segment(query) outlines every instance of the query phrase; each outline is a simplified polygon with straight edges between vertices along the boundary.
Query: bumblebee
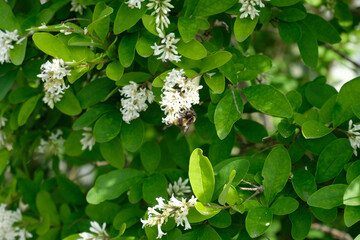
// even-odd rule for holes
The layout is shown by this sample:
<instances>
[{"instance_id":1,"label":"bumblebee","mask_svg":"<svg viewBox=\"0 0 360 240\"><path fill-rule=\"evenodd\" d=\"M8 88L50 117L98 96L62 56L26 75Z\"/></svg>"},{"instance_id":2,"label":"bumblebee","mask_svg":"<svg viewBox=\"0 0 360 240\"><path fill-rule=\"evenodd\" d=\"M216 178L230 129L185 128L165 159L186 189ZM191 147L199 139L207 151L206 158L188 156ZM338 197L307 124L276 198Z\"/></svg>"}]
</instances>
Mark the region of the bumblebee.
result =
<instances>
[{"instance_id":1,"label":"bumblebee","mask_svg":"<svg viewBox=\"0 0 360 240\"><path fill-rule=\"evenodd\" d=\"M189 111L184 112L181 117L174 120L174 125L181 127L184 127L184 132L186 132L189 126L195 122L196 118L196 114L193 110L189 110Z\"/></svg>"}]
</instances>

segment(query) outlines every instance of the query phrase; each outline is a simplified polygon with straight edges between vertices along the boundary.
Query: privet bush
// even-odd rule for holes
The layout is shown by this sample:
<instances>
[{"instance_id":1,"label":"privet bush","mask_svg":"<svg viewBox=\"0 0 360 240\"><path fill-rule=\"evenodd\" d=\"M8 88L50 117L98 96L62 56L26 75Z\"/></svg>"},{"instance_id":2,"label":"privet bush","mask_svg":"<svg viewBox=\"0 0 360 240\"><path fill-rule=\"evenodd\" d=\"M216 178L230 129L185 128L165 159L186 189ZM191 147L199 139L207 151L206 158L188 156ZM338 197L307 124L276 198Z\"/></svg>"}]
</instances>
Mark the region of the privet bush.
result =
<instances>
[{"instance_id":1,"label":"privet bush","mask_svg":"<svg viewBox=\"0 0 360 240\"><path fill-rule=\"evenodd\" d=\"M360 78L350 79L338 91L327 83L331 63L348 61L350 68L360 68L351 58L347 42L358 39L359 10L350 8L351 1L331 0L109 0L52 0L41 3L37 0L0 0L0 182L0 239L78 240L113 239L257 239L360 239L360 160L356 157L360 143Z\"/></svg>"}]
</instances>

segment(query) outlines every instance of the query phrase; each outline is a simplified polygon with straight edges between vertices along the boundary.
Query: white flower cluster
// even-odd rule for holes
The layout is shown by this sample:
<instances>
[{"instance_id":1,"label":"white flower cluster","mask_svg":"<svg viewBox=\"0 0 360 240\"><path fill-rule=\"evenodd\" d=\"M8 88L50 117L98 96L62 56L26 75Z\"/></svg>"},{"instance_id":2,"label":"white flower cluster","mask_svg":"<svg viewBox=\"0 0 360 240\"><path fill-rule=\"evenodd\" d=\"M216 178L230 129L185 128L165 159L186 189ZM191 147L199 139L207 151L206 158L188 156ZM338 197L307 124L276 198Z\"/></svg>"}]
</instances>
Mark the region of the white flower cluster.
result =
<instances>
[{"instance_id":1,"label":"white flower cluster","mask_svg":"<svg viewBox=\"0 0 360 240\"><path fill-rule=\"evenodd\" d=\"M129 0L126 2L124 3L128 5L128 7L132 8L136 8L141 9L141 5L144 0Z\"/></svg>"},{"instance_id":2,"label":"white flower cluster","mask_svg":"<svg viewBox=\"0 0 360 240\"><path fill-rule=\"evenodd\" d=\"M5 62L10 63L10 50L14 48L14 41L15 43L15 44L19 44L26 38L24 37L20 39L19 38L18 31L16 30L10 32L6 30L4 32L0 30L0 63L2 64Z\"/></svg>"},{"instance_id":3,"label":"white flower cluster","mask_svg":"<svg viewBox=\"0 0 360 240\"><path fill-rule=\"evenodd\" d=\"M89 229L91 233L85 232L79 234L79 235L81 238L76 239L78 240L99 240L108 239L110 238L108 234L105 229L106 227L106 223L102 223L104 224L101 226L95 221L91 221L90 224L91 225L90 229Z\"/></svg>"},{"instance_id":4,"label":"white flower cluster","mask_svg":"<svg viewBox=\"0 0 360 240\"><path fill-rule=\"evenodd\" d=\"M80 4L78 0L72 0L71 2L71 6L72 6L70 10L70 11L77 12L81 15L83 15L83 10L87 8L85 7L87 6Z\"/></svg>"},{"instance_id":5,"label":"white flower cluster","mask_svg":"<svg viewBox=\"0 0 360 240\"><path fill-rule=\"evenodd\" d=\"M63 91L70 87L68 85L67 87L63 78L66 76L71 75L69 70L67 70L64 61L61 59L53 59L53 62L48 61L41 66L41 74L38 74L37 77L41 78L44 83L44 87L45 95L43 99L44 103L48 104L51 109L54 108L55 103L60 101L63 93L65 92Z\"/></svg>"},{"instance_id":6,"label":"white flower cluster","mask_svg":"<svg viewBox=\"0 0 360 240\"><path fill-rule=\"evenodd\" d=\"M188 178L183 181L182 180L181 176L178 180L179 181L175 181L173 184L169 183L167 190L167 194L168 192L169 196L175 195L176 196L183 196L187 193L190 193L191 191L191 190L190 186L187 186L187 184L189 181L189 179Z\"/></svg>"},{"instance_id":7,"label":"white flower cluster","mask_svg":"<svg viewBox=\"0 0 360 240\"><path fill-rule=\"evenodd\" d=\"M7 205L5 204L1 204L0 207L0 239L3 240L24 240L28 238L32 238L32 234L26 231L26 229L15 226L14 225L22 220L22 215L20 209L17 209L17 211L8 210L6 209Z\"/></svg>"},{"instance_id":8,"label":"white flower cluster","mask_svg":"<svg viewBox=\"0 0 360 240\"><path fill-rule=\"evenodd\" d=\"M150 102L151 104L154 100L154 96L151 90L149 90L145 88L140 87L134 82L130 81L130 84L125 86L120 90L119 91L120 93L124 98L121 99L121 103L122 107L120 110L123 116L123 121L124 121L129 124L131 120L138 118L140 116L139 112L144 111L148 108L146 101Z\"/></svg>"},{"instance_id":9,"label":"white flower cluster","mask_svg":"<svg viewBox=\"0 0 360 240\"><path fill-rule=\"evenodd\" d=\"M40 144L38 148L38 153L43 154L47 157L56 156L58 156L60 160L61 159L63 158L64 151L65 151L64 147L64 143L65 141L62 137L63 132L59 129L58 129L56 133L51 133L47 141L43 139L40 140Z\"/></svg>"},{"instance_id":10,"label":"white flower cluster","mask_svg":"<svg viewBox=\"0 0 360 240\"><path fill-rule=\"evenodd\" d=\"M150 0L147 6L149 10L154 9L152 13L150 14L153 16L155 16L155 20L156 28L159 29L164 30L164 28L167 28L170 23L168 16L171 10L170 9L175 7L170 3L172 1L170 0Z\"/></svg>"},{"instance_id":11,"label":"white flower cluster","mask_svg":"<svg viewBox=\"0 0 360 240\"><path fill-rule=\"evenodd\" d=\"M92 128L86 127L82 129L86 132L82 133L83 138L80 141L81 145L82 143L82 148L80 148L84 151L87 147L88 148L90 152L91 151L96 142L96 141L92 133Z\"/></svg>"},{"instance_id":12,"label":"white flower cluster","mask_svg":"<svg viewBox=\"0 0 360 240\"><path fill-rule=\"evenodd\" d=\"M166 200L162 198L155 198L158 204L151 208L150 206L148 209L148 220L140 219L143 225L143 229L146 225L151 227L157 225L158 229L158 234L157 238L160 238L167 233L162 232L161 228L162 224L166 223L170 217L174 217L174 219L178 227L179 225L184 226L185 231L192 228L187 218L188 213L190 208L195 206L197 202L197 198L193 196L188 201L184 198L181 199L181 201L176 198L172 196L166 205L164 202Z\"/></svg>"},{"instance_id":13,"label":"white flower cluster","mask_svg":"<svg viewBox=\"0 0 360 240\"><path fill-rule=\"evenodd\" d=\"M162 111L164 111L167 116L161 120L167 125L174 124L175 119L181 118L186 112L191 110L192 105L199 104L200 100L199 93L198 91L202 88L201 84L199 87L194 81L183 76L185 73L183 69L179 70L173 69L164 80L164 85L162 89L161 101L160 102Z\"/></svg>"},{"instance_id":14,"label":"white flower cluster","mask_svg":"<svg viewBox=\"0 0 360 240\"><path fill-rule=\"evenodd\" d=\"M254 19L256 15L259 16L259 13L260 11L256 9L256 6L258 6L261 8L265 7L265 3L264 5L263 1L270 1L268 0L239 0L239 1L242 5L242 6L239 11L241 12L240 18L247 18L249 15L251 19Z\"/></svg>"},{"instance_id":15,"label":"white flower cluster","mask_svg":"<svg viewBox=\"0 0 360 240\"><path fill-rule=\"evenodd\" d=\"M357 156L357 149L360 148L360 124L353 124L353 122L351 119L349 122L349 126L348 135L351 146L354 150L354 155Z\"/></svg>"},{"instance_id":16,"label":"white flower cluster","mask_svg":"<svg viewBox=\"0 0 360 240\"><path fill-rule=\"evenodd\" d=\"M2 117L0 117L0 148L1 148L6 145L6 141L5 143L7 137L5 133L2 129L6 124L7 120L6 118Z\"/></svg>"},{"instance_id":17,"label":"white flower cluster","mask_svg":"<svg viewBox=\"0 0 360 240\"><path fill-rule=\"evenodd\" d=\"M155 45L150 47L155 50L154 51L154 56L161 55L156 59L160 59L164 62L168 61L166 60L178 62L181 61L181 55L177 55L178 53L176 50L177 46L175 44L180 41L180 39L176 39L174 33L171 33L165 36L164 35L161 31L157 31L159 32L159 36L162 38L160 46L155 43L153 44Z\"/></svg>"}]
</instances>

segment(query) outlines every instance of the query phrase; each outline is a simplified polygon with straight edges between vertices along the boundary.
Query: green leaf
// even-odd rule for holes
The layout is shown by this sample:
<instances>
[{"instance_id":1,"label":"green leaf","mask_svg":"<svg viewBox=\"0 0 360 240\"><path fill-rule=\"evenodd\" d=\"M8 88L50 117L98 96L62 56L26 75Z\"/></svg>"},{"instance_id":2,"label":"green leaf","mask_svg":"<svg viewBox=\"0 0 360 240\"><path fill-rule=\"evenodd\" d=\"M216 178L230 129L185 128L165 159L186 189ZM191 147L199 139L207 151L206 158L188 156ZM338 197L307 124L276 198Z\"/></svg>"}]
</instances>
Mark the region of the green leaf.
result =
<instances>
[{"instance_id":1,"label":"green leaf","mask_svg":"<svg viewBox=\"0 0 360 240\"><path fill-rule=\"evenodd\" d=\"M318 108L321 108L326 101L334 95L338 93L337 92L335 88L329 85L321 83L316 82L312 82L306 85L308 86L305 89L305 96L309 103Z\"/></svg>"},{"instance_id":2,"label":"green leaf","mask_svg":"<svg viewBox=\"0 0 360 240\"><path fill-rule=\"evenodd\" d=\"M236 128L237 128L244 137L249 141L253 143L262 143L262 139L268 135L267 131L263 125L255 121L245 119L241 119L235 123Z\"/></svg>"},{"instance_id":3,"label":"green leaf","mask_svg":"<svg viewBox=\"0 0 360 240\"><path fill-rule=\"evenodd\" d=\"M142 180L145 174L137 170L129 168L124 169L115 170L103 175L97 178L94 187L91 188L86 197L87 201L91 204L98 204L106 200L111 200L117 198L122 194L129 190L129 188L137 183Z\"/></svg>"},{"instance_id":4,"label":"green leaf","mask_svg":"<svg viewBox=\"0 0 360 240\"><path fill-rule=\"evenodd\" d=\"M302 124L302 132L303 136L307 139L311 139L320 138L332 132L334 130L327 127L323 124L319 122L314 120L309 120L311 121L306 121L306 122Z\"/></svg>"},{"instance_id":5,"label":"green leaf","mask_svg":"<svg viewBox=\"0 0 360 240\"><path fill-rule=\"evenodd\" d=\"M114 23L114 34L119 34L127 30L136 24L142 17L147 10L147 7L143 6L141 9L135 8L129 8L127 4L126 3L122 3L117 13Z\"/></svg>"},{"instance_id":6,"label":"green leaf","mask_svg":"<svg viewBox=\"0 0 360 240\"><path fill-rule=\"evenodd\" d=\"M349 184L358 176L360 176L360 161L358 160L354 162L347 168L346 179L347 183L349 183Z\"/></svg>"},{"instance_id":7,"label":"green leaf","mask_svg":"<svg viewBox=\"0 0 360 240\"><path fill-rule=\"evenodd\" d=\"M319 114L319 121L323 123L330 123L333 119L333 112L337 97L337 94L335 94L326 101L321 108Z\"/></svg>"},{"instance_id":8,"label":"green leaf","mask_svg":"<svg viewBox=\"0 0 360 240\"><path fill-rule=\"evenodd\" d=\"M303 19L307 16L306 12L303 11L297 8L293 8L291 7L289 8L285 8L279 13L278 18L280 20L288 22L295 22Z\"/></svg>"},{"instance_id":9,"label":"green leaf","mask_svg":"<svg viewBox=\"0 0 360 240\"><path fill-rule=\"evenodd\" d=\"M17 21L17 20L14 15L10 6L11 5L4 1L1 1L0 4L0 9L1 13L0 18L0 27L1 29L5 29L9 31L12 31L16 29L21 31L21 28Z\"/></svg>"},{"instance_id":10,"label":"green leaf","mask_svg":"<svg viewBox=\"0 0 360 240\"><path fill-rule=\"evenodd\" d=\"M55 58L63 59L65 62L69 61L69 62L73 60L71 54L70 50L67 47L60 39L53 35L49 33L35 33L32 38L35 44L40 50L49 55Z\"/></svg>"},{"instance_id":11,"label":"green leaf","mask_svg":"<svg viewBox=\"0 0 360 240\"><path fill-rule=\"evenodd\" d=\"M260 85L251 86L243 89L244 92L247 99L253 107L261 112L274 116L278 117L291 118L293 114L292 106L284 95L278 90L272 86L260 84Z\"/></svg>"},{"instance_id":12,"label":"green leaf","mask_svg":"<svg viewBox=\"0 0 360 240\"><path fill-rule=\"evenodd\" d=\"M218 137L222 140L226 138L232 129L234 123L241 118L240 112L242 115L243 109L243 103L239 91L233 90L234 96L230 90L227 90L224 96L217 105L215 110L214 121ZM234 102L234 98L236 99L236 103Z\"/></svg>"},{"instance_id":13,"label":"green leaf","mask_svg":"<svg viewBox=\"0 0 360 240\"><path fill-rule=\"evenodd\" d=\"M71 156L78 156L82 154L82 145L80 141L83 137L82 135L82 131L72 131L66 140L65 143L65 151L66 155Z\"/></svg>"},{"instance_id":14,"label":"green leaf","mask_svg":"<svg viewBox=\"0 0 360 240\"><path fill-rule=\"evenodd\" d=\"M343 204L343 196L347 187L347 185L343 184L332 184L334 185L329 185L322 188L318 190L310 196L307 202L310 206L322 208L326 209L330 209L339 206Z\"/></svg>"},{"instance_id":15,"label":"green leaf","mask_svg":"<svg viewBox=\"0 0 360 240\"><path fill-rule=\"evenodd\" d=\"M210 202L214 191L215 183L215 179L212 166L208 158L203 156L203 152L199 147L192 152L190 159L189 168L189 177L191 186L194 193L197 198L201 202L205 204Z\"/></svg>"},{"instance_id":16,"label":"green leaf","mask_svg":"<svg viewBox=\"0 0 360 240\"><path fill-rule=\"evenodd\" d=\"M138 33L133 33L135 34L127 34L122 37L118 48L118 55L121 65L126 68L129 67L130 67L134 60L135 56L135 48L138 38Z\"/></svg>"},{"instance_id":17,"label":"green leaf","mask_svg":"<svg viewBox=\"0 0 360 240\"><path fill-rule=\"evenodd\" d=\"M292 184L294 189L296 193L303 201L307 201L310 196L317 190L317 186L315 181L315 177L308 171L301 169L293 169L293 175Z\"/></svg>"},{"instance_id":18,"label":"green leaf","mask_svg":"<svg viewBox=\"0 0 360 240\"><path fill-rule=\"evenodd\" d=\"M301 29L298 23L294 22L281 22L281 20L278 24L279 33L281 38L284 42L289 43L298 42L300 39L302 34L301 33Z\"/></svg>"},{"instance_id":19,"label":"green leaf","mask_svg":"<svg viewBox=\"0 0 360 240\"><path fill-rule=\"evenodd\" d=\"M7 73L0 77L0 101L5 97L7 93L11 88L16 78L16 76L18 72L16 69L15 71L11 71Z\"/></svg>"},{"instance_id":20,"label":"green leaf","mask_svg":"<svg viewBox=\"0 0 360 240\"><path fill-rule=\"evenodd\" d=\"M301 22L297 23L300 25L302 34L300 40L296 43L298 43L298 47L302 58L305 64L309 66L309 67L316 68L318 61L318 46L317 41L314 35L311 30L307 27L307 25Z\"/></svg>"},{"instance_id":21,"label":"green leaf","mask_svg":"<svg viewBox=\"0 0 360 240\"><path fill-rule=\"evenodd\" d=\"M27 38L26 38L19 44L15 44L13 49L10 49L10 58L11 62L15 65L21 65L25 57L25 55L27 44Z\"/></svg>"},{"instance_id":22,"label":"green leaf","mask_svg":"<svg viewBox=\"0 0 360 240\"><path fill-rule=\"evenodd\" d=\"M230 52L224 51L219 51L215 53L208 56L202 60L201 65L201 73L204 73L219 67L224 65L226 63L232 58L232 54Z\"/></svg>"},{"instance_id":23,"label":"green leaf","mask_svg":"<svg viewBox=\"0 0 360 240\"><path fill-rule=\"evenodd\" d=\"M345 206L344 217L345 226L350 227L356 223L360 221L360 206Z\"/></svg>"},{"instance_id":24,"label":"green leaf","mask_svg":"<svg viewBox=\"0 0 360 240\"><path fill-rule=\"evenodd\" d=\"M20 109L20 111L18 115L18 125L20 126L24 125L27 121L31 114L34 110L36 106L38 101L42 95L43 94L39 94L39 95L34 96L29 99L23 103Z\"/></svg>"},{"instance_id":25,"label":"green leaf","mask_svg":"<svg viewBox=\"0 0 360 240\"><path fill-rule=\"evenodd\" d=\"M158 36L158 33L156 29L156 19L155 17L151 15L146 15L146 14L142 16L142 22L144 26L146 29L147 30L151 33L156 36Z\"/></svg>"},{"instance_id":26,"label":"green leaf","mask_svg":"<svg viewBox=\"0 0 360 240\"><path fill-rule=\"evenodd\" d=\"M331 209L325 209L321 208L311 207L311 210L314 216L319 220L323 222L332 222L336 219L337 215L338 209L339 208L335 207Z\"/></svg>"},{"instance_id":27,"label":"green leaf","mask_svg":"<svg viewBox=\"0 0 360 240\"><path fill-rule=\"evenodd\" d=\"M312 222L312 216L311 211L310 213L304 205L302 206L301 206L294 212L289 215L290 220L292 225L291 232L291 236L296 240L300 240L305 239L305 238L308 234L310 230Z\"/></svg>"},{"instance_id":28,"label":"green leaf","mask_svg":"<svg viewBox=\"0 0 360 240\"><path fill-rule=\"evenodd\" d=\"M278 130L282 137L287 138L291 137L295 132L296 126L295 124L291 124L287 119L283 119L278 125Z\"/></svg>"},{"instance_id":29,"label":"green leaf","mask_svg":"<svg viewBox=\"0 0 360 240\"><path fill-rule=\"evenodd\" d=\"M60 224L60 219L57 210L56 206L50 194L46 191L42 190L43 191L38 192L36 196L36 206L41 216L43 216L48 215L50 218L50 223L55 224Z\"/></svg>"},{"instance_id":30,"label":"green leaf","mask_svg":"<svg viewBox=\"0 0 360 240\"><path fill-rule=\"evenodd\" d=\"M232 222L231 216L228 211L221 211L221 212L208 220L211 225L217 228L226 228L230 226Z\"/></svg>"},{"instance_id":31,"label":"green leaf","mask_svg":"<svg viewBox=\"0 0 360 240\"><path fill-rule=\"evenodd\" d=\"M279 7L284 7L294 5L297 3L301 1L302 0L285 0L287 1L281 0L271 0L270 3L271 5Z\"/></svg>"},{"instance_id":32,"label":"green leaf","mask_svg":"<svg viewBox=\"0 0 360 240\"><path fill-rule=\"evenodd\" d=\"M280 197L275 200L275 202L271 205L270 209L274 215L287 215L293 212L297 209L299 205L298 201L293 198L289 197Z\"/></svg>"},{"instance_id":33,"label":"green leaf","mask_svg":"<svg viewBox=\"0 0 360 240\"><path fill-rule=\"evenodd\" d=\"M57 183L61 194L66 201L67 203L75 205L81 205L86 203L84 195L80 189L78 185L77 185L72 181L63 175L58 175L56 178Z\"/></svg>"},{"instance_id":34,"label":"green leaf","mask_svg":"<svg viewBox=\"0 0 360 240\"><path fill-rule=\"evenodd\" d=\"M168 196L167 190L168 184L168 183L164 175L163 174L155 173L149 177L144 180L142 188L143 190L143 197L146 202L151 205L155 205L157 203L156 198L161 197L165 198L165 200Z\"/></svg>"},{"instance_id":35,"label":"green leaf","mask_svg":"<svg viewBox=\"0 0 360 240\"><path fill-rule=\"evenodd\" d=\"M108 6L103 2L98 2L94 8L94 12L92 18L92 23L87 26L88 31L92 34L94 30L98 36L99 36L101 40L105 40L109 31L110 18L110 14L112 14L114 9Z\"/></svg>"},{"instance_id":36,"label":"green leaf","mask_svg":"<svg viewBox=\"0 0 360 240\"><path fill-rule=\"evenodd\" d=\"M136 83L140 83L145 82L152 76L150 74L143 72L128 72L130 73L125 73L119 81L116 81L116 85L119 86L124 86L128 85L130 81L132 81Z\"/></svg>"},{"instance_id":37,"label":"green leaf","mask_svg":"<svg viewBox=\"0 0 360 240\"><path fill-rule=\"evenodd\" d=\"M55 103L55 107L61 112L67 115L71 116L75 116L81 113L82 110L80 105L79 101L73 93L72 90L68 89L69 90L66 90L60 102Z\"/></svg>"},{"instance_id":38,"label":"green leaf","mask_svg":"<svg viewBox=\"0 0 360 240\"><path fill-rule=\"evenodd\" d=\"M251 238L255 238L260 236L268 229L272 222L273 215L270 209L269 209L265 207L260 207L256 208L251 208L246 217L245 222L246 229Z\"/></svg>"},{"instance_id":39,"label":"green leaf","mask_svg":"<svg viewBox=\"0 0 360 240\"><path fill-rule=\"evenodd\" d=\"M122 115L117 111L114 111L106 113L96 121L93 131L96 141L101 143L103 142L107 142L111 140L116 137L119 133L122 125Z\"/></svg>"},{"instance_id":40,"label":"green leaf","mask_svg":"<svg viewBox=\"0 0 360 240\"><path fill-rule=\"evenodd\" d=\"M206 83L211 90L216 94L220 94L224 92L225 86L225 77L221 72L217 72L213 75L211 75L211 76L207 74L203 75L204 78Z\"/></svg>"},{"instance_id":41,"label":"green leaf","mask_svg":"<svg viewBox=\"0 0 360 240\"><path fill-rule=\"evenodd\" d=\"M358 77L344 84L341 89L337 97L333 113L333 126L335 127L339 126L343 122L347 121L354 116L354 114L352 108L354 104L360 102L360 77Z\"/></svg>"},{"instance_id":42,"label":"green leaf","mask_svg":"<svg viewBox=\"0 0 360 240\"><path fill-rule=\"evenodd\" d=\"M140 36L140 37L136 43L135 49L139 55L145 58L150 57L152 54L153 56L154 50L150 47L154 45L154 43L158 41L158 37L155 36L147 31L143 31Z\"/></svg>"},{"instance_id":43,"label":"green leaf","mask_svg":"<svg viewBox=\"0 0 360 240\"><path fill-rule=\"evenodd\" d=\"M150 141L152 142L147 142L143 144L140 150L140 157L142 164L147 171L150 172L154 172L157 168L159 165L161 158L161 152L160 147L158 143L154 141Z\"/></svg>"},{"instance_id":44,"label":"green leaf","mask_svg":"<svg viewBox=\"0 0 360 240\"><path fill-rule=\"evenodd\" d=\"M144 125L141 119L137 118L138 119L132 120L130 124L125 123L122 127L121 132L121 139L125 148L126 149L131 152L133 152L137 151L140 147L143 141L144 137Z\"/></svg>"},{"instance_id":45,"label":"green leaf","mask_svg":"<svg viewBox=\"0 0 360 240\"><path fill-rule=\"evenodd\" d=\"M341 41L341 38L335 27L321 17L317 15L311 14L309 13L305 19L303 21L312 32L318 41L327 42L332 44L337 43Z\"/></svg>"},{"instance_id":46,"label":"green leaf","mask_svg":"<svg viewBox=\"0 0 360 240\"><path fill-rule=\"evenodd\" d=\"M80 116L74 123L72 127L73 127L73 130L80 130L91 125L94 122L103 114L110 111L115 110L113 106L106 104L98 104L100 105L96 105Z\"/></svg>"},{"instance_id":47,"label":"green leaf","mask_svg":"<svg viewBox=\"0 0 360 240\"><path fill-rule=\"evenodd\" d=\"M19 87L12 90L13 91L9 94L8 98L11 104L18 104L23 102L36 95L39 94L39 89L35 88L27 87Z\"/></svg>"},{"instance_id":48,"label":"green leaf","mask_svg":"<svg viewBox=\"0 0 360 240\"><path fill-rule=\"evenodd\" d=\"M225 11L233 6L238 1L236 0L224 0L220 1L214 0L199 0L194 11L193 15L196 16L208 16L217 14Z\"/></svg>"},{"instance_id":49,"label":"green leaf","mask_svg":"<svg viewBox=\"0 0 360 240\"><path fill-rule=\"evenodd\" d=\"M207 51L205 47L199 42L195 40L192 40L186 43L184 41L180 40L177 44L177 50L179 53L181 55L187 58L195 60L199 60L205 58L207 55Z\"/></svg>"},{"instance_id":50,"label":"green leaf","mask_svg":"<svg viewBox=\"0 0 360 240\"><path fill-rule=\"evenodd\" d=\"M103 143L100 144L100 151L105 160L109 162L110 165L119 169L123 168L125 164L125 157L122 144L119 138L115 138L110 141Z\"/></svg>"},{"instance_id":51,"label":"green leaf","mask_svg":"<svg viewBox=\"0 0 360 240\"><path fill-rule=\"evenodd\" d=\"M88 83L81 89L77 95L77 97L80 103L81 108L87 108L105 99L109 93L115 86L114 82L109 80L106 78L98 78Z\"/></svg>"},{"instance_id":52,"label":"green leaf","mask_svg":"<svg viewBox=\"0 0 360 240\"><path fill-rule=\"evenodd\" d=\"M119 61L114 61L110 63L109 63L106 68L106 74L108 78L115 81L120 80L123 74L124 70L124 68Z\"/></svg>"},{"instance_id":53,"label":"green leaf","mask_svg":"<svg viewBox=\"0 0 360 240\"><path fill-rule=\"evenodd\" d=\"M262 172L263 180L264 193L266 201L268 205L273 201L276 196L285 186L289 178L291 170L291 160L289 155L287 151L284 147L280 146L272 149L265 161Z\"/></svg>"},{"instance_id":54,"label":"green leaf","mask_svg":"<svg viewBox=\"0 0 360 240\"><path fill-rule=\"evenodd\" d=\"M316 171L316 180L320 183L325 182L335 177L340 173L344 166L351 158L353 154L353 150L350 145L348 139L340 138L333 141L324 148L321 153L318 159Z\"/></svg>"},{"instance_id":55,"label":"green leaf","mask_svg":"<svg viewBox=\"0 0 360 240\"><path fill-rule=\"evenodd\" d=\"M196 19L195 18L191 18L182 17L178 18L178 29L183 41L186 43L191 41L195 36L199 29L199 25Z\"/></svg>"},{"instance_id":56,"label":"green leaf","mask_svg":"<svg viewBox=\"0 0 360 240\"><path fill-rule=\"evenodd\" d=\"M251 35L255 28L257 24L259 17L257 16L256 15L254 19L248 18L241 18L238 16L235 21L234 28L234 33L236 38L238 42L243 42Z\"/></svg>"},{"instance_id":57,"label":"green leaf","mask_svg":"<svg viewBox=\"0 0 360 240\"><path fill-rule=\"evenodd\" d=\"M353 180L347 188L344 194L343 199L343 203L348 206L360 206L360 175Z\"/></svg>"},{"instance_id":58,"label":"green leaf","mask_svg":"<svg viewBox=\"0 0 360 240\"><path fill-rule=\"evenodd\" d=\"M236 170L232 170L229 177L228 176L229 180L228 181L224 187L223 191L221 192L219 196L218 201L221 205L225 205L226 200L227 196L228 193L230 188L231 188L232 183L236 174Z\"/></svg>"},{"instance_id":59,"label":"green leaf","mask_svg":"<svg viewBox=\"0 0 360 240\"><path fill-rule=\"evenodd\" d=\"M217 214L221 211L221 209L215 208L206 207L207 204L205 205L200 202L199 202L195 205L195 209L191 208L189 212L188 219L190 223L194 223L201 222L207 219L211 218ZM218 206L218 205L213 203L209 203L210 206Z\"/></svg>"},{"instance_id":60,"label":"green leaf","mask_svg":"<svg viewBox=\"0 0 360 240\"><path fill-rule=\"evenodd\" d=\"M183 136L179 136L179 131L175 128L169 128L165 133L165 142L171 156L175 163L179 166L186 171L188 170L189 166L189 162L190 154L189 145L185 137Z\"/></svg>"}]
</instances>

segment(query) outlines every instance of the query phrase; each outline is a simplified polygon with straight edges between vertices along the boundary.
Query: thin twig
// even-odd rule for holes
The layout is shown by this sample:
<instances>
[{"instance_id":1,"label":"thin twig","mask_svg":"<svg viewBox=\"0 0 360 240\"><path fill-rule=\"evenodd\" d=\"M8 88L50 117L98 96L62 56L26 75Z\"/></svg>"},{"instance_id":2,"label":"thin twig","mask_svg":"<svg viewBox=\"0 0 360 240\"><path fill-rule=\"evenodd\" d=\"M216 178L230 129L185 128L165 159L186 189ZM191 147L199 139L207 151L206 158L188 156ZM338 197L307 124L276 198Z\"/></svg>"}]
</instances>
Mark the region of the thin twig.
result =
<instances>
[{"instance_id":1,"label":"thin twig","mask_svg":"<svg viewBox=\"0 0 360 240\"><path fill-rule=\"evenodd\" d=\"M74 21L87 21L91 22L91 19L83 18L69 18L71 19L67 19L64 21L61 22L64 23Z\"/></svg>"},{"instance_id":2,"label":"thin twig","mask_svg":"<svg viewBox=\"0 0 360 240\"><path fill-rule=\"evenodd\" d=\"M106 60L102 60L98 62L90 63L82 64L75 67L77 68L81 68L89 66L96 65L109 62L111 60L109 59L104 59Z\"/></svg>"},{"instance_id":3,"label":"thin twig","mask_svg":"<svg viewBox=\"0 0 360 240\"><path fill-rule=\"evenodd\" d=\"M360 69L360 64L354 61L347 56L343 53L336 49L331 45L327 43L324 44L324 45L327 49L331 50L335 53L337 54L344 59L351 63L356 67Z\"/></svg>"},{"instance_id":4,"label":"thin twig","mask_svg":"<svg viewBox=\"0 0 360 240\"><path fill-rule=\"evenodd\" d=\"M251 191L256 191L259 189L255 188L249 188L243 187L239 187L240 190Z\"/></svg>"},{"instance_id":5,"label":"thin twig","mask_svg":"<svg viewBox=\"0 0 360 240\"><path fill-rule=\"evenodd\" d=\"M241 115L242 115L237 104L237 103L234 91L234 87L232 85L228 85L230 86L230 90L231 90L234 102L236 108L238 113Z\"/></svg>"},{"instance_id":6,"label":"thin twig","mask_svg":"<svg viewBox=\"0 0 360 240\"><path fill-rule=\"evenodd\" d=\"M275 132L270 135L263 138L262 137L262 142L263 142L272 137L278 133L278 130L275 131Z\"/></svg>"},{"instance_id":7,"label":"thin twig","mask_svg":"<svg viewBox=\"0 0 360 240\"><path fill-rule=\"evenodd\" d=\"M311 226L312 229L315 229L328 234L331 234L334 239L343 240L353 240L353 238L347 233L334 228L331 228L327 226L317 223L312 223Z\"/></svg>"},{"instance_id":8,"label":"thin twig","mask_svg":"<svg viewBox=\"0 0 360 240\"><path fill-rule=\"evenodd\" d=\"M255 188L256 188L260 187L256 185L243 179L241 181Z\"/></svg>"}]
</instances>

